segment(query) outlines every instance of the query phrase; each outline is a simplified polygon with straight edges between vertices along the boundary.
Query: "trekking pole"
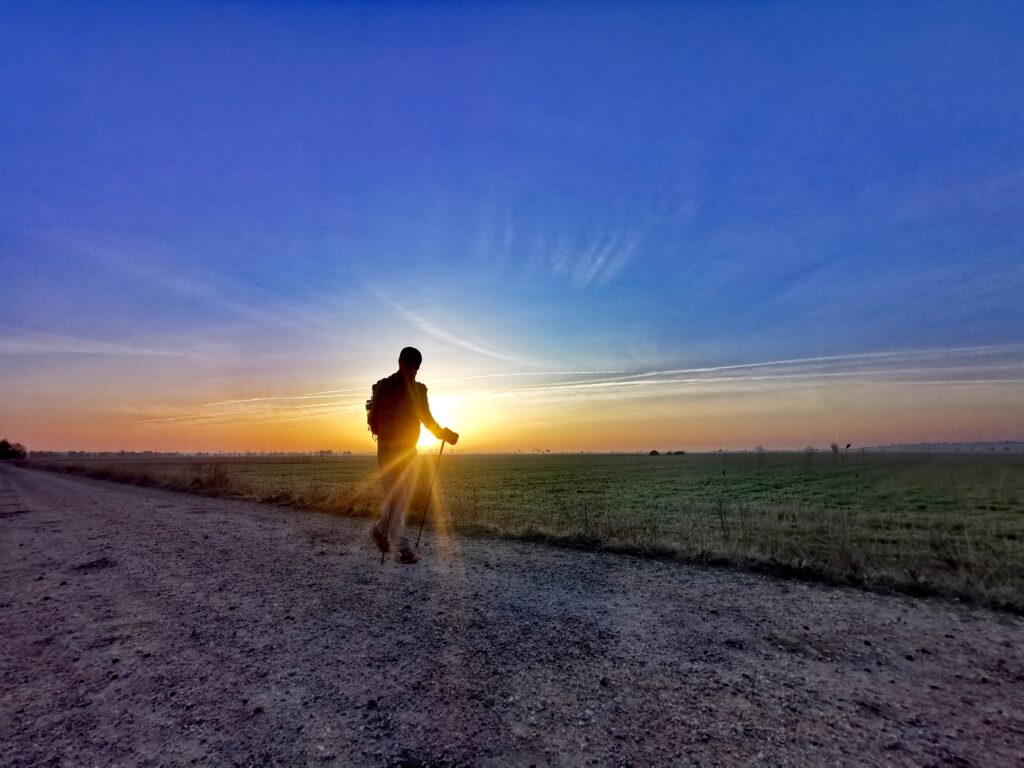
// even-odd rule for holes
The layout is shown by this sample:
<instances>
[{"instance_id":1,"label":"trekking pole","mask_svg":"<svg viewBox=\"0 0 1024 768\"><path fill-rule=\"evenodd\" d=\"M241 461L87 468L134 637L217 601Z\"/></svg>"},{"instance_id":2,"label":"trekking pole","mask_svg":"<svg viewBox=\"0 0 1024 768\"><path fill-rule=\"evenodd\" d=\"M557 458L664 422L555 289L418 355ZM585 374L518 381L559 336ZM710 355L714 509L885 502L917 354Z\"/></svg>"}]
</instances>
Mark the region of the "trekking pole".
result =
<instances>
[{"instance_id":1,"label":"trekking pole","mask_svg":"<svg viewBox=\"0 0 1024 768\"><path fill-rule=\"evenodd\" d=\"M390 530L391 504L388 505L387 522L385 530L389 532ZM381 559L380 563L383 565L385 556L389 550L382 550Z\"/></svg>"},{"instance_id":2,"label":"trekking pole","mask_svg":"<svg viewBox=\"0 0 1024 768\"><path fill-rule=\"evenodd\" d=\"M445 443L445 439L442 439L441 445L433 474L429 488L421 519L421 523L417 537L416 544L418 548L430 501L434 484L437 474L441 457Z\"/></svg>"},{"instance_id":3,"label":"trekking pole","mask_svg":"<svg viewBox=\"0 0 1024 768\"><path fill-rule=\"evenodd\" d=\"M392 513L392 503L388 501L386 493L385 497L385 501L387 504L387 511L385 531L390 535L390 521ZM386 554L390 551L390 548L382 550L380 565L383 565Z\"/></svg>"}]
</instances>

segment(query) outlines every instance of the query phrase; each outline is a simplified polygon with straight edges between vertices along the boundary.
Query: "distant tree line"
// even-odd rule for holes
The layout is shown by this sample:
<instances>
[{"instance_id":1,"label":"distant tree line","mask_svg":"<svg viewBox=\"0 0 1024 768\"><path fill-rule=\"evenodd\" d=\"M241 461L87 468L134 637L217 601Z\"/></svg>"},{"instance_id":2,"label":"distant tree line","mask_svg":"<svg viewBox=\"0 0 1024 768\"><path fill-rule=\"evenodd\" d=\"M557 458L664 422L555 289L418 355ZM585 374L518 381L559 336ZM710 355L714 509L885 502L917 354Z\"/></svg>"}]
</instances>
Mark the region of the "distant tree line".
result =
<instances>
[{"instance_id":1,"label":"distant tree line","mask_svg":"<svg viewBox=\"0 0 1024 768\"><path fill-rule=\"evenodd\" d=\"M27 449L19 443L12 444L5 438L0 441L0 460L15 459L24 459L27 455Z\"/></svg>"}]
</instances>

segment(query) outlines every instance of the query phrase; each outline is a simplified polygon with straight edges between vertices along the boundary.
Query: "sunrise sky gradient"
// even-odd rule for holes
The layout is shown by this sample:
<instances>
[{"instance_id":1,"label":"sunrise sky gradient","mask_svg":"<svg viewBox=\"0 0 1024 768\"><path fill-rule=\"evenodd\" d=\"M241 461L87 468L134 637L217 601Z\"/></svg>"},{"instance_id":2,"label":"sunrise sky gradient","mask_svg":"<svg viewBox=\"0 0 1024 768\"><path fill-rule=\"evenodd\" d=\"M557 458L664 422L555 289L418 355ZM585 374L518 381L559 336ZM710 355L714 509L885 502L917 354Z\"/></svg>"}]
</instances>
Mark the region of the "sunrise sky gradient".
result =
<instances>
[{"instance_id":1,"label":"sunrise sky gradient","mask_svg":"<svg viewBox=\"0 0 1024 768\"><path fill-rule=\"evenodd\" d=\"M0 36L0 435L42 450L373 450L362 407L373 381L394 371L401 346L420 347L436 417L463 433L465 451L712 449L1024 439L1024 5L1018 3L823 3L57 3L8 5Z\"/></svg>"}]
</instances>

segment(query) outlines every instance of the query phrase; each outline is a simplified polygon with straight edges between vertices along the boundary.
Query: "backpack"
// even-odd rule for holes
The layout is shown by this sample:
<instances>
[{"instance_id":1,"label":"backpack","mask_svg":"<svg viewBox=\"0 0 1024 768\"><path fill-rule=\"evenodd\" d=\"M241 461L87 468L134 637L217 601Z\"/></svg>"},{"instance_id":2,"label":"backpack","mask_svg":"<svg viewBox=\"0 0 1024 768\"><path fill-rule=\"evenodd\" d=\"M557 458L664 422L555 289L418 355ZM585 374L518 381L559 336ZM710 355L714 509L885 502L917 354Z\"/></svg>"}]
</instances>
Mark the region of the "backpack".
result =
<instances>
[{"instance_id":1,"label":"backpack","mask_svg":"<svg viewBox=\"0 0 1024 768\"><path fill-rule=\"evenodd\" d=\"M366 405L368 429L376 440L380 430L382 409L377 398L378 390L385 380L381 379L372 385L372 389L371 398L366 401Z\"/></svg>"}]
</instances>

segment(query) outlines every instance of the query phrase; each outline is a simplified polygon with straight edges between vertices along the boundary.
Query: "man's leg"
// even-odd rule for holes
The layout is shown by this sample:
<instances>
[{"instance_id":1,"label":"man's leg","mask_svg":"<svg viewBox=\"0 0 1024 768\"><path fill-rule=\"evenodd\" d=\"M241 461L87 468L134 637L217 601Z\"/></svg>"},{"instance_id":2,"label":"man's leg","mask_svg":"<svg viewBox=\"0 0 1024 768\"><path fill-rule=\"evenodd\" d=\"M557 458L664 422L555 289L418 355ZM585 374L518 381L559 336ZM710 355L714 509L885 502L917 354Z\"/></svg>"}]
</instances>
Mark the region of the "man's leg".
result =
<instances>
[{"instance_id":1,"label":"man's leg","mask_svg":"<svg viewBox=\"0 0 1024 768\"><path fill-rule=\"evenodd\" d=\"M418 470L415 447L404 451L396 464L396 472L394 480L394 490L391 508L391 515L388 525L388 534L390 539L395 545L399 553L411 551L411 545L405 534L405 518L410 506L416 485Z\"/></svg>"},{"instance_id":2,"label":"man's leg","mask_svg":"<svg viewBox=\"0 0 1024 768\"><path fill-rule=\"evenodd\" d=\"M410 550L409 540L404 536L404 517L416 485L417 466L415 447L396 446L378 442L378 460L383 490L383 499L380 517L374 527L378 536L385 536L398 548L399 552Z\"/></svg>"},{"instance_id":3,"label":"man's leg","mask_svg":"<svg viewBox=\"0 0 1024 768\"><path fill-rule=\"evenodd\" d=\"M393 452L385 442L379 440L377 445L378 455L378 468L382 486L382 499L379 517L373 527L373 537L377 545L385 553L389 548L388 531L394 493L396 476L393 464Z\"/></svg>"}]
</instances>

